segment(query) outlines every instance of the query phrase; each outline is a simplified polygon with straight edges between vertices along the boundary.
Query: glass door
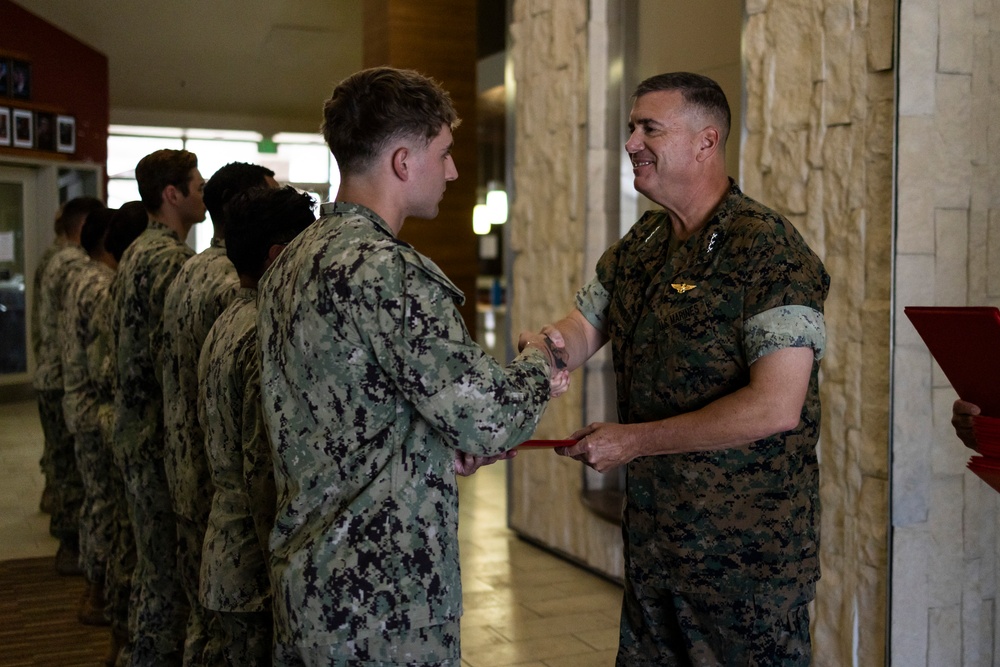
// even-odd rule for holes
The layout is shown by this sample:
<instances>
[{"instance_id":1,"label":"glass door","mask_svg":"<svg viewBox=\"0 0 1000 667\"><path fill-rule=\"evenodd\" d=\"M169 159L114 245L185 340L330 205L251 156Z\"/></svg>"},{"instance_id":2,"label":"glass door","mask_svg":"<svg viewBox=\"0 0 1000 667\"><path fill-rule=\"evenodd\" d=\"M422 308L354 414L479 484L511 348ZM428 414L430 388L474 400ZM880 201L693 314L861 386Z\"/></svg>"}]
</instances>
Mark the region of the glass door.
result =
<instances>
[{"instance_id":1,"label":"glass door","mask_svg":"<svg viewBox=\"0 0 1000 667\"><path fill-rule=\"evenodd\" d=\"M35 172L28 169L0 167L0 385L29 382L29 341L27 307L27 286L32 254L31 240L27 238L25 221L33 214L33 204L35 200Z\"/></svg>"}]
</instances>

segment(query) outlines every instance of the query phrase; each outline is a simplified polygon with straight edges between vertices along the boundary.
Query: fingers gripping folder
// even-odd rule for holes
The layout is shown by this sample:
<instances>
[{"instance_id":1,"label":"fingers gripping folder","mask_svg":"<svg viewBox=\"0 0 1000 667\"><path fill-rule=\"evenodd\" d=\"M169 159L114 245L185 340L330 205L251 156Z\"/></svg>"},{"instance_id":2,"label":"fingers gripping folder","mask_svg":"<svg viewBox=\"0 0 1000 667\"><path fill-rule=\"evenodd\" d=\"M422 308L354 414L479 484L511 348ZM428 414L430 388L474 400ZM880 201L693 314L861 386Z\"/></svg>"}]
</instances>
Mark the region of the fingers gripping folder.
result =
<instances>
[{"instance_id":1,"label":"fingers gripping folder","mask_svg":"<svg viewBox=\"0 0 1000 667\"><path fill-rule=\"evenodd\" d=\"M911 307L904 308L904 312L913 325L960 398L981 407L981 414L973 418L973 427L980 456L973 456L967 464L969 469L995 489L1000 492L1000 309L993 307Z\"/></svg>"}]
</instances>

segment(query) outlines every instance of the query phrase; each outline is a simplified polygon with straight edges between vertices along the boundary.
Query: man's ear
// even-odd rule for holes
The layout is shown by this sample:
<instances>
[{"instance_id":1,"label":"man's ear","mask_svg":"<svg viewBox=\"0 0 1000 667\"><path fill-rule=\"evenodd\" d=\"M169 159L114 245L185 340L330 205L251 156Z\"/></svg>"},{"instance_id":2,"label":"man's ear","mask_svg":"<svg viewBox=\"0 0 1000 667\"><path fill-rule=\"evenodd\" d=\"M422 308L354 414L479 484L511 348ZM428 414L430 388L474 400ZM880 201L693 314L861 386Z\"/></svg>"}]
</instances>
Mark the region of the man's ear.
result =
<instances>
[{"instance_id":1,"label":"man's ear","mask_svg":"<svg viewBox=\"0 0 1000 667\"><path fill-rule=\"evenodd\" d=\"M394 174L401 180L405 181L408 180L408 166L407 162L410 157L408 148L403 146L396 149L392 154L392 166Z\"/></svg>"},{"instance_id":2,"label":"man's ear","mask_svg":"<svg viewBox=\"0 0 1000 667\"><path fill-rule=\"evenodd\" d=\"M164 203L169 203L174 206L180 198L181 194L177 187L171 184L165 187L162 193L162 199Z\"/></svg>"},{"instance_id":3,"label":"man's ear","mask_svg":"<svg viewBox=\"0 0 1000 667\"><path fill-rule=\"evenodd\" d=\"M712 126L707 126L699 133L698 140L698 153L696 159L699 161L703 161L715 154L718 151L720 143L720 137L718 129Z\"/></svg>"}]
</instances>

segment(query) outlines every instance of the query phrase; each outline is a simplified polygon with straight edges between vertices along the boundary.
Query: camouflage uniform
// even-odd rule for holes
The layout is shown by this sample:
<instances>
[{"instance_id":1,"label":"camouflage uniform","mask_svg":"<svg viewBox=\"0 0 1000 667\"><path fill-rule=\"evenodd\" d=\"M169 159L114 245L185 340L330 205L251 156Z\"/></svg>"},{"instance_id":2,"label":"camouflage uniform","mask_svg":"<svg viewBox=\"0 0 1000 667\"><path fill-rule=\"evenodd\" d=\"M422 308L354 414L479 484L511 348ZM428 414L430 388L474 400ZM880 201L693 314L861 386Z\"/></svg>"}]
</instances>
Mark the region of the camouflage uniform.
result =
<instances>
[{"instance_id":1,"label":"camouflage uniform","mask_svg":"<svg viewBox=\"0 0 1000 667\"><path fill-rule=\"evenodd\" d=\"M91 320L100 301L108 299L113 270L104 264L96 261L87 261L76 273L73 283L67 288L59 318L60 338L63 342L62 363L65 393L63 399L64 414L68 428L75 438L75 455L84 493L79 522L80 530L80 562L85 575L90 582L103 582L111 537L110 472L112 465L109 452L102 443L98 415L98 389L91 376L87 353L94 331Z\"/></svg>"},{"instance_id":2,"label":"camouflage uniform","mask_svg":"<svg viewBox=\"0 0 1000 667\"><path fill-rule=\"evenodd\" d=\"M79 511L83 501L83 485L76 462L73 438L66 423L63 409L64 383L62 364L62 350L65 344L60 335L59 317L68 287L74 283L76 272L90 260L80 245L67 243L54 254L46 266L41 279L41 288L38 294L38 313L40 328L34 385L38 393L39 409L48 455L43 455L43 469L47 467L47 478L55 497L50 522L50 533L61 540L70 542L75 550L78 533Z\"/></svg>"},{"instance_id":3,"label":"camouflage uniform","mask_svg":"<svg viewBox=\"0 0 1000 667\"><path fill-rule=\"evenodd\" d=\"M148 227L125 251L116 275L114 331L118 381L115 396L115 424L113 440L116 458L123 472L131 521L135 531L137 556L130 607L129 629L133 645L132 664L137 666L180 665L188 607L177 574L177 542L176 521L170 499L164 463L163 396L161 387L163 306L168 286L193 252L174 232L158 221L150 220Z\"/></svg>"},{"instance_id":4,"label":"camouflage uniform","mask_svg":"<svg viewBox=\"0 0 1000 667\"><path fill-rule=\"evenodd\" d=\"M216 610L224 637L223 652L226 665L270 665L272 650L271 590L267 562L267 538L274 523L275 501L273 467L261 412L259 363L256 324L256 288L243 288L212 328L203 346L198 372L200 388L199 416L206 430L205 447L215 490L205 538L201 566L200 601L209 609Z\"/></svg>"},{"instance_id":5,"label":"camouflage uniform","mask_svg":"<svg viewBox=\"0 0 1000 667\"><path fill-rule=\"evenodd\" d=\"M497 454L513 447L532 434L549 395L549 368L543 353L532 346L505 370L473 343L455 305L464 297L434 263L394 236L385 221L363 206L340 203L323 205L323 216L288 245L261 281L258 324L261 349L262 402L275 465L277 516L270 540L277 650L320 655L322 660L374 660L399 637L429 636L418 659L433 664L459 664L458 623L462 610L457 534L457 492L453 462L456 449L479 455Z\"/></svg>"},{"instance_id":6,"label":"camouflage uniform","mask_svg":"<svg viewBox=\"0 0 1000 667\"><path fill-rule=\"evenodd\" d=\"M216 623L199 602L198 594L202 549L213 490L205 453L205 435L198 417L198 364L201 348L215 320L232 300L239 287L239 280L234 267L226 255L224 242L213 238L210 247L185 263L167 291L164 307L163 381L165 444L164 461L178 529L178 569L190 610L186 631L184 665L212 664L216 658L203 655L211 627Z\"/></svg>"},{"instance_id":7,"label":"camouflage uniform","mask_svg":"<svg viewBox=\"0 0 1000 667\"><path fill-rule=\"evenodd\" d=\"M122 471L117 462L113 442L115 415L114 403L117 380L117 361L112 330L114 316L115 290L122 285L113 279L105 296L96 303L93 316L90 320L91 332L87 355L88 369L98 395L97 412L102 444L109 462L108 476L111 511L111 534L105 576L105 602L112 633L124 642L119 664L128 665L131 653L128 628L129 603L136 558L135 533L129 516L127 499Z\"/></svg>"},{"instance_id":8,"label":"camouflage uniform","mask_svg":"<svg viewBox=\"0 0 1000 667\"><path fill-rule=\"evenodd\" d=\"M67 244L66 239L58 237L45 249L34 274L30 313L30 337L33 355L36 365L41 363L41 351L43 347L42 338L50 334L43 331L41 312L42 277L53 256ZM49 429L43 416L41 421L44 436L43 445L43 451L39 462L40 468L44 476L47 495L52 493L51 488L51 456L50 452L52 445L49 435ZM43 405L43 394L39 391L36 396L40 416L46 415L46 409ZM50 320L46 325L51 329L55 327L56 323Z\"/></svg>"},{"instance_id":9,"label":"camouflage uniform","mask_svg":"<svg viewBox=\"0 0 1000 667\"><path fill-rule=\"evenodd\" d=\"M647 213L598 263L596 279L578 293L577 306L592 324L610 336L617 379L619 420L623 423L650 422L694 411L748 384L750 364L768 353L787 347L813 347L815 359L800 423L796 428L743 446L715 451L641 457L627 464L627 494L623 523L627 580L618 665L809 664L808 613L804 610L819 576L818 471L816 452L820 414L817 374L825 339L822 311L830 280L820 261L786 220L746 196L732 182L728 194L705 227L669 254L670 221L663 211Z\"/></svg>"}]
</instances>

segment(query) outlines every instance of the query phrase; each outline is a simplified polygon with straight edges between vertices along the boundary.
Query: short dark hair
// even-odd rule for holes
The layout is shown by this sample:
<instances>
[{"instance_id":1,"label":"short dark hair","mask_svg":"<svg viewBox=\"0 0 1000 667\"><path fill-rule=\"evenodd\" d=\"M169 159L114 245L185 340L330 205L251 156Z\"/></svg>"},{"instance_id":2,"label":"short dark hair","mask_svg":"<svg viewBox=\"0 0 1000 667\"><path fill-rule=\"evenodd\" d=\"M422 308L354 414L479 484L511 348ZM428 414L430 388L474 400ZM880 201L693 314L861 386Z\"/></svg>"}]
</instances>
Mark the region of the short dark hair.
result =
<instances>
[{"instance_id":1,"label":"short dark hair","mask_svg":"<svg viewBox=\"0 0 1000 667\"><path fill-rule=\"evenodd\" d=\"M657 75L647 78L636 87L633 100L651 92L679 90L688 104L694 106L713 117L719 123L722 134L721 141L724 146L731 128L731 110L725 94L717 82L706 76L688 72L671 72Z\"/></svg>"},{"instance_id":2,"label":"short dark hair","mask_svg":"<svg viewBox=\"0 0 1000 667\"><path fill-rule=\"evenodd\" d=\"M165 188L172 185L185 195L189 195L188 183L193 169L197 169L197 155L185 150L161 149L142 158L136 166L135 173L141 201L149 212L154 213L159 211L163 203L162 193Z\"/></svg>"},{"instance_id":3,"label":"short dark hair","mask_svg":"<svg viewBox=\"0 0 1000 667\"><path fill-rule=\"evenodd\" d=\"M269 250L274 245L286 244L315 221L314 201L308 194L302 193L290 186L279 188L258 187L236 194L227 205L226 215L229 227L226 242L227 256L236 268L237 273L259 279L262 274Z\"/></svg>"},{"instance_id":4,"label":"short dark hair","mask_svg":"<svg viewBox=\"0 0 1000 667\"><path fill-rule=\"evenodd\" d=\"M82 247L88 254L92 256L103 247L105 238L108 230L110 221L117 209L101 208L95 210L88 214L81 230L80 238Z\"/></svg>"},{"instance_id":5,"label":"short dark hair","mask_svg":"<svg viewBox=\"0 0 1000 667\"><path fill-rule=\"evenodd\" d=\"M148 224L148 213L142 201L131 201L122 205L111 217L105 243L105 249L114 257L116 261L120 261L122 256L127 248L146 228Z\"/></svg>"},{"instance_id":6,"label":"short dark hair","mask_svg":"<svg viewBox=\"0 0 1000 667\"><path fill-rule=\"evenodd\" d=\"M204 202L214 224L219 232L225 233L225 206L235 194L254 187L266 185L266 178L275 176L273 170L260 165L241 162L232 162L218 169L206 183L203 194Z\"/></svg>"},{"instance_id":7,"label":"short dark hair","mask_svg":"<svg viewBox=\"0 0 1000 667\"><path fill-rule=\"evenodd\" d=\"M324 105L323 135L342 172L361 173L370 167L373 160L385 147L388 142L399 137L420 137L428 143L440 134L442 125L455 129L460 121L449 95L439 83L413 70L378 67L360 71L340 82Z\"/></svg>"},{"instance_id":8,"label":"short dark hair","mask_svg":"<svg viewBox=\"0 0 1000 667\"><path fill-rule=\"evenodd\" d=\"M61 208L56 226L57 228L61 227L66 234L72 234L76 229L80 229L85 222L87 217L93 212L106 208L103 202L95 198L87 196L82 196L71 199L64 203Z\"/></svg>"}]
</instances>

